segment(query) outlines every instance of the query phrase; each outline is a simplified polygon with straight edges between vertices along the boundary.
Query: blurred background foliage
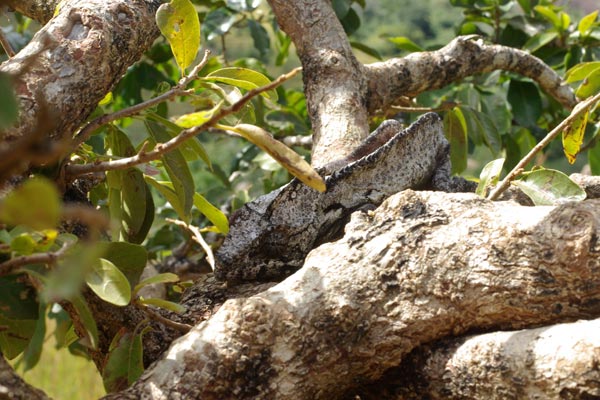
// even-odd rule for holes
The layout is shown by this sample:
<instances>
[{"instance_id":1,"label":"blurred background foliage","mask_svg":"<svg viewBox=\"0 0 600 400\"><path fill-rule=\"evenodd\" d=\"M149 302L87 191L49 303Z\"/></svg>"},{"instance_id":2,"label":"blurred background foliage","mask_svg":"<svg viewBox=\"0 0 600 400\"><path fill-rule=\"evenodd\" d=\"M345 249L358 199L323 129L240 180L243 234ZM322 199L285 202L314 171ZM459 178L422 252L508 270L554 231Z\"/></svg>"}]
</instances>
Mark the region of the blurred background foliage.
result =
<instances>
[{"instance_id":1,"label":"blurred background foliage","mask_svg":"<svg viewBox=\"0 0 600 400\"><path fill-rule=\"evenodd\" d=\"M207 270L204 250L191 244L190 234L165 219L182 217L176 203L188 202L189 188L227 215L252 199L290 181L289 173L251 143L216 129L200 133L189 148L177 152L187 164L174 171L175 158L165 158L131 170L130 181L124 175L110 174L87 192L87 201L117 220L118 228L103 240L129 244L110 247L115 255L136 253L135 264L155 263L161 272L172 271L188 278ZM458 35L479 35L487 41L524 49L540 58L563 76L576 65L600 60L600 32L597 1L505 0L426 0L417 2L405 0L333 0L332 4L361 61L367 63L441 47ZM542 92L532 81L509 73L495 72L466 79L441 90L421 94L406 106L442 108L445 123L460 127L449 132L455 173L476 177L484 164L495 158L506 157L505 170L511 168L554 126L570 113ZM46 296L30 291L27 303L17 305L10 296L0 296L0 324L10 328L0 332L0 348L9 359L19 355L14 362L28 381L47 390L57 399L96 398L102 390L99 377L93 377L84 385L65 385L68 373L76 374L78 382L95 373L91 364L71 361L71 354L85 356L85 346L74 337L68 315L54 304L57 297L68 298L84 283L83 273L66 289L35 265L26 273L44 278ZM212 50L213 56L199 74L203 77L227 67L240 67L259 72L271 79L299 65L292 42L278 27L266 2L259 0L192 0L200 19L202 47ZM191 83L196 93L156 106L138 117L123 119L99 129L70 157L74 163L88 163L137 151L144 141L155 143L179 131L172 121L182 114L213 109L222 101L238 98L246 90L221 84L218 89L201 80ZM182 77L168 42L161 36L140 61L131 67L106 101L100 104L90 119L137 104L168 90ZM312 133L299 77L277 88L277 100L255 97L252 104L230 118L229 123L247 122L263 127L280 139ZM54 250L77 237L68 236L56 226L37 227L8 220L0 225L0 262L23 255ZM586 171L600 174L599 124L589 123L585 132L582 153L572 165L567 162L558 139L537 158L536 163L570 172ZM3 31L15 49L23 48L40 25L18 14L5 12L0 20ZM217 247L223 232L210 217L210 211L195 196L188 220L203 229L209 243ZM396 118L408 124L419 115L403 109L387 111L373 118L373 126L385 118ZM68 258L56 269L64 275L80 268L83 261L93 264L94 251L88 260ZM0 102L0 129L10 124L10 95ZM14 275L0 278L1 292L24 289ZM144 205L139 215L122 216L126 202ZM56 178L53 168L42 168L31 172L50 181ZM38 184L51 197L56 196L58 214L64 196ZM180 269L168 269L166 259L184 260ZM12 328L22 339L18 346L8 337ZM11 90L5 76L0 76L0 90ZM143 199L131 195L133 188L144 187ZM22 193L14 196L13 203L31 199ZM308 158L309 149L294 147ZM75 394L69 391L76 386L86 388ZM132 287L136 279L124 272ZM19 312L5 313L6 308L18 308ZM55 346L70 350L61 352L55 354ZM118 259L111 259L118 270L121 266ZM56 365L69 365L63 373ZM594 85L600 78L590 73ZM177 299L177 291L171 291L173 301ZM180 182L183 189L177 192L176 183ZM582 82L572 82L575 89ZM589 121L598 120L593 113Z\"/></svg>"}]
</instances>

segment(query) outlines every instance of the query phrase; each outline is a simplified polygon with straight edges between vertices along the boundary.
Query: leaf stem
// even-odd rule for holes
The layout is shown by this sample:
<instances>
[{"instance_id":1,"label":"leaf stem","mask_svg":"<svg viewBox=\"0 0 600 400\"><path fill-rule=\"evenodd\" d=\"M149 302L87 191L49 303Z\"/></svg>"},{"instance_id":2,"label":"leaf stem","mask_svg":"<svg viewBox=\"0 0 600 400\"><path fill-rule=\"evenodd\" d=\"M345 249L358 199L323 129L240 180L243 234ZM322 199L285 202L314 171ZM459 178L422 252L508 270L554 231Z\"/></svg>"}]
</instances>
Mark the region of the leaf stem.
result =
<instances>
[{"instance_id":1,"label":"leaf stem","mask_svg":"<svg viewBox=\"0 0 600 400\"><path fill-rule=\"evenodd\" d=\"M118 111L113 113L103 115L91 121L82 128L76 135L74 139L74 147L77 147L87 140L94 131L101 126L116 120L135 115L146 109L180 95L188 94L186 88L188 84L198 77L198 74L208 61L210 50L206 50L202 59L199 64L195 66L189 74L181 78L179 82L174 87L163 93L151 99L127 108Z\"/></svg>"},{"instance_id":2,"label":"leaf stem","mask_svg":"<svg viewBox=\"0 0 600 400\"><path fill-rule=\"evenodd\" d=\"M523 172L525 167L535 156L539 152L578 117L595 103L600 101L600 93L599 93L577 104L572 111L570 115L566 118L550 132L525 156L521 160L497 186L489 195L486 199L490 200L497 200L500 195L507 189L512 181Z\"/></svg>"},{"instance_id":3,"label":"leaf stem","mask_svg":"<svg viewBox=\"0 0 600 400\"><path fill-rule=\"evenodd\" d=\"M237 112L241 109L253 98L262 93L273 89L290 79L300 72L302 68L298 67L287 73L282 75L270 83L261 87L250 90L236 102L230 106L217 109L209 120L202 124L182 131L177 136L166 142L158 145L152 150L148 152L140 150L137 154L131 157L124 158L117 160L84 164L70 164L65 167L65 173L67 177L72 178L90 173L114 170L124 169L158 159L164 154L175 149L187 140L215 125L220 120L226 116Z\"/></svg>"}]
</instances>

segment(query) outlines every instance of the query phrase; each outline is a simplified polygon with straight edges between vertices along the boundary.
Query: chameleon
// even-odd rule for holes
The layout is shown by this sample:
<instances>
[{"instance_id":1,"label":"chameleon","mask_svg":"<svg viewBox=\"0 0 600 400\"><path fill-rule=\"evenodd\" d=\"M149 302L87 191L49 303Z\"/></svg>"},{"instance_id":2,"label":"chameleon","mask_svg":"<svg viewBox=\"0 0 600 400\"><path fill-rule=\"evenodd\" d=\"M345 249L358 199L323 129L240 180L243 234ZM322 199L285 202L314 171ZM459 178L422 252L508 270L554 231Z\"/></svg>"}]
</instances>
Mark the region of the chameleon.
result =
<instances>
[{"instance_id":1,"label":"chameleon","mask_svg":"<svg viewBox=\"0 0 600 400\"><path fill-rule=\"evenodd\" d=\"M347 157L333 162L317 171L325 176L326 191L321 193L294 179L289 184L246 204L230 217L230 231L215 254L215 277L232 284L253 280L266 281L284 278L300 268L309 252L320 244L340 238L344 226L352 212L367 207L375 207L393 194L409 188L428 188L450 191L452 184L450 176L449 144L444 135L442 122L437 114L427 112L406 129L396 120L386 120L354 151Z\"/></svg>"}]
</instances>

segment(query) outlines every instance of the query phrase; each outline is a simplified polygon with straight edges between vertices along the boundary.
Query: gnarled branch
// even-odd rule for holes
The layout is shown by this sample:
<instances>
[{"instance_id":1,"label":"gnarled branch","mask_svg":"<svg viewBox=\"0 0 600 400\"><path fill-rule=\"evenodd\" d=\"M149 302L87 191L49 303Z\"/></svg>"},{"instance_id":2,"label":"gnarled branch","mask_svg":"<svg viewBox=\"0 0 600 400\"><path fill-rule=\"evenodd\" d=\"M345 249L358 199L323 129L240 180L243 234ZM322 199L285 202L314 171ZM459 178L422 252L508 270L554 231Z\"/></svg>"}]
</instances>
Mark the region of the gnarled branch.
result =
<instances>
[{"instance_id":1,"label":"gnarled branch","mask_svg":"<svg viewBox=\"0 0 600 400\"><path fill-rule=\"evenodd\" d=\"M399 364L410 351L427 342L476 329L518 329L528 326L599 315L600 283L597 274L599 267L600 203L596 200L553 207L522 207L509 202L489 202L473 195L406 191L392 197L372 213L355 213L344 237L336 242L323 245L309 254L304 267L285 281L260 294L247 298L227 301L212 317L172 344L170 350L128 391L117 396L155 398L177 397L198 398L331 398L339 395L358 383L377 379L389 368Z\"/></svg>"}]
</instances>

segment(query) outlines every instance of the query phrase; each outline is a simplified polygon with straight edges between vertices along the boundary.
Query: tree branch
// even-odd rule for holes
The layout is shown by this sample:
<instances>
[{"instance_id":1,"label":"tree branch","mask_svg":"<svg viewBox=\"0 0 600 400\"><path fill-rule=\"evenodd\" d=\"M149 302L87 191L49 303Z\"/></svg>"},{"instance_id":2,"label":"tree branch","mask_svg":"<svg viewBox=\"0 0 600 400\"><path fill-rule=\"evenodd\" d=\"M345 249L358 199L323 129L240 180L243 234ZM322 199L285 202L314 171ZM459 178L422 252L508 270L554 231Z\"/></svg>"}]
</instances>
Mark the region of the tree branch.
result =
<instances>
[{"instance_id":1,"label":"tree branch","mask_svg":"<svg viewBox=\"0 0 600 400\"><path fill-rule=\"evenodd\" d=\"M573 110L570 115L552 130L535 146L531 149L529 153L522 158L517 164L507 175L494 189L488 196L488 200L496 200L509 186L512 181L522 173L525 167L536 155L540 151L547 145L557 136L565 130L576 119L582 114L592 108L600 99L600 93L587 99L578 104Z\"/></svg>"},{"instance_id":2,"label":"tree branch","mask_svg":"<svg viewBox=\"0 0 600 400\"><path fill-rule=\"evenodd\" d=\"M0 354L0 399L15 400L25 399L32 400L45 400L50 399L44 392L28 384L19 376L16 373L6 360L2 354Z\"/></svg>"},{"instance_id":3,"label":"tree branch","mask_svg":"<svg viewBox=\"0 0 600 400\"><path fill-rule=\"evenodd\" d=\"M321 246L310 253L303 268L281 283L264 292L246 299L229 300L206 322L197 326L187 335L174 342L169 351L129 391L106 398L157 398L163 394L192 398L335 398L359 382L377 380L388 368L399 364L415 347L453 334L457 335L472 330L513 329L600 314L600 280L596 273L600 265L600 248L596 239L600 233L600 203L596 200L551 207L521 207L508 202L490 202L470 194L450 194L435 192L414 192L409 190L391 197L373 212L354 214L342 239Z\"/></svg>"},{"instance_id":4,"label":"tree branch","mask_svg":"<svg viewBox=\"0 0 600 400\"><path fill-rule=\"evenodd\" d=\"M16 54L12 46L8 40L2 29L0 27L0 45L6 54L9 58L13 57Z\"/></svg>"},{"instance_id":5,"label":"tree branch","mask_svg":"<svg viewBox=\"0 0 600 400\"><path fill-rule=\"evenodd\" d=\"M189 74L185 76L171 89L155 97L141 103L118 111L110 114L103 115L87 123L76 135L74 141L74 147L78 146L87 140L92 133L101 126L116 120L136 115L146 109L173 98L187 93L186 90L187 85L197 78L200 71L207 63L210 51L206 50L202 59L193 69Z\"/></svg>"},{"instance_id":6,"label":"tree branch","mask_svg":"<svg viewBox=\"0 0 600 400\"><path fill-rule=\"evenodd\" d=\"M540 398L552 399L565 398L580 399L597 397L600 372L594 366L600 364L600 339L597 334L600 328L600 320L596 319L518 331L509 331L449 339L416 348L400 366L387 371L379 381L348 393L347 398L358 396L362 400L374 400L384 398L391 398L399 400L418 399L444 400L461 399L469 400L507 398L521 399Z\"/></svg>"},{"instance_id":7,"label":"tree branch","mask_svg":"<svg viewBox=\"0 0 600 400\"><path fill-rule=\"evenodd\" d=\"M134 156L112 161L100 162L85 164L73 164L67 165L65 170L67 177L71 179L74 177L96 172L124 169L158 159L164 154L176 148L189 139L206 130L217 123L221 119L228 115L238 112L242 108L253 98L261 93L274 89L282 83L296 75L301 69L297 68L281 76L272 82L268 84L258 88L250 90L235 103L228 107L222 107L216 110L212 116L204 123L198 126L183 130L177 136L166 142L158 145L152 150L147 152L145 146Z\"/></svg>"},{"instance_id":8,"label":"tree branch","mask_svg":"<svg viewBox=\"0 0 600 400\"><path fill-rule=\"evenodd\" d=\"M65 256L69 249L73 246L75 242L65 242L60 249L54 252L48 252L32 254L31 255L15 257L0 264L0 277L10 274L18 268L26 265L35 264L54 264L61 258Z\"/></svg>"},{"instance_id":9,"label":"tree branch","mask_svg":"<svg viewBox=\"0 0 600 400\"><path fill-rule=\"evenodd\" d=\"M349 154L369 133L368 118L364 105L367 100L366 82L364 78L361 64L356 60L347 37L328 0L300 0L296 1L278 0L268 0L282 29L290 36L296 47L298 55L302 63L304 75L304 88L307 100L308 113L312 123L313 137L312 162L313 166L321 166Z\"/></svg>"},{"instance_id":10,"label":"tree branch","mask_svg":"<svg viewBox=\"0 0 600 400\"><path fill-rule=\"evenodd\" d=\"M159 33L154 20L154 13L160 4L159 0L70 0L61 7L60 13L39 30L29 44L15 56L0 66L0 70L14 76L14 87L20 102L20 119L16 126L5 133L3 140L5 144L34 133L39 126L38 116L41 107L47 107L53 123L45 125L44 137L59 140L64 137L70 138L72 134L90 114L105 95L150 45ZM47 2L27 2L26 6L40 5ZM45 51L39 52L40 46Z\"/></svg>"},{"instance_id":11,"label":"tree branch","mask_svg":"<svg viewBox=\"0 0 600 400\"><path fill-rule=\"evenodd\" d=\"M47 23L52 17L55 9L60 0L3 0L4 5L26 16L43 24Z\"/></svg>"},{"instance_id":12,"label":"tree branch","mask_svg":"<svg viewBox=\"0 0 600 400\"><path fill-rule=\"evenodd\" d=\"M436 51L413 53L403 58L397 58L365 66L367 76L369 93L367 106L370 113L389 108L401 96L413 97L428 90L438 89L469 76L499 70L514 72L532 79L538 83L543 90L567 108L573 108L577 101L571 88L549 67L539 59L521 50L499 45L486 45L480 40L474 40L469 36L456 38L444 47Z\"/></svg>"}]
</instances>

